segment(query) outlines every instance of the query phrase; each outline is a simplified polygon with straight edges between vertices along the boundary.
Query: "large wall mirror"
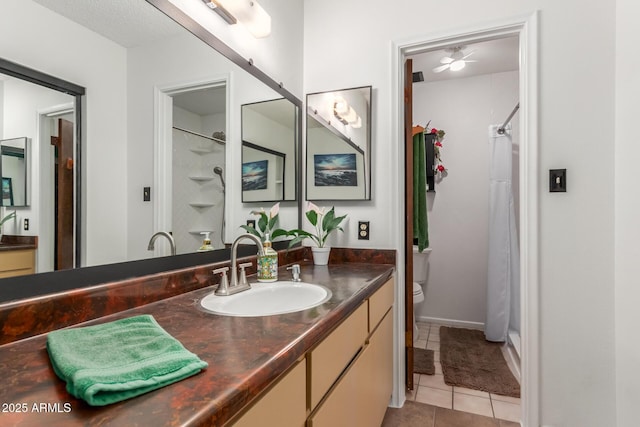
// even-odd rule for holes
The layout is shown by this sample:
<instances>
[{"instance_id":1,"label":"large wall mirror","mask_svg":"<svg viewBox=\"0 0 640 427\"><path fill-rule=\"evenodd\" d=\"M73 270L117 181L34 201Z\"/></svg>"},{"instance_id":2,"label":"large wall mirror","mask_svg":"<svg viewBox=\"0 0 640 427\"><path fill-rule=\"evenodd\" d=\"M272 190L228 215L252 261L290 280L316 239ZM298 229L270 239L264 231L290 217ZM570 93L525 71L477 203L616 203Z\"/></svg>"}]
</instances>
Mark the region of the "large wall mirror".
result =
<instances>
[{"instance_id":1,"label":"large wall mirror","mask_svg":"<svg viewBox=\"0 0 640 427\"><path fill-rule=\"evenodd\" d=\"M371 175L370 171L371 157L371 86L309 94L307 95L306 180L306 200L371 200Z\"/></svg>"},{"instance_id":2,"label":"large wall mirror","mask_svg":"<svg viewBox=\"0 0 640 427\"><path fill-rule=\"evenodd\" d=\"M100 2L44 0L10 0L0 3L0 52L4 63L19 64L20 68L42 73L62 83L58 88L2 69L0 61L0 139L23 137L31 139L32 187L31 206L18 211L20 218L30 218L30 231L2 229L7 234L38 235L37 273L51 272L54 247L53 206L51 136L58 136L60 123L71 123L73 177L75 188L73 209L75 249L73 267L93 267L163 257L170 266L170 245L158 238L153 251L147 250L151 236L161 230L173 234L178 259L193 259L193 265L207 262L196 252L202 243L202 232L212 232L213 247L222 253L242 230L230 220L243 208L241 195L242 106L281 98L282 108L293 112L298 124L301 101L241 58L167 0L113 0ZM287 175L281 227L298 228L300 216L297 175ZM288 162L297 163L300 124L294 126ZM63 89L67 83L82 90L82 94ZM239 196L229 200L230 192Z\"/></svg>"},{"instance_id":3,"label":"large wall mirror","mask_svg":"<svg viewBox=\"0 0 640 427\"><path fill-rule=\"evenodd\" d=\"M296 150L297 108L286 99L278 99L242 105L242 202L264 202L287 201L296 200L296 190L297 162Z\"/></svg>"}]
</instances>

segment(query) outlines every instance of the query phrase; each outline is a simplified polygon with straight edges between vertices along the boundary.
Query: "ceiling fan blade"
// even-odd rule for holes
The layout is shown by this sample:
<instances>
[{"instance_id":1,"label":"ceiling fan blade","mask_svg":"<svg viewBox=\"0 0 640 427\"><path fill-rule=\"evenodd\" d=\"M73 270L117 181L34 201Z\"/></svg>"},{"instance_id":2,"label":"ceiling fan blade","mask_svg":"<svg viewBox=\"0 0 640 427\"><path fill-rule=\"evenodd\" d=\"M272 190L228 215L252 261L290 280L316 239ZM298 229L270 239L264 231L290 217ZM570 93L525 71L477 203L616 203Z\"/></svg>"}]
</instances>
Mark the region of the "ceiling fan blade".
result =
<instances>
[{"instance_id":1,"label":"ceiling fan blade","mask_svg":"<svg viewBox=\"0 0 640 427\"><path fill-rule=\"evenodd\" d=\"M479 62L477 60L464 60L465 63Z\"/></svg>"},{"instance_id":2,"label":"ceiling fan blade","mask_svg":"<svg viewBox=\"0 0 640 427\"><path fill-rule=\"evenodd\" d=\"M440 59L440 63L445 64L449 64L454 61L454 58L448 57L444 56L446 57L444 57Z\"/></svg>"},{"instance_id":3,"label":"ceiling fan blade","mask_svg":"<svg viewBox=\"0 0 640 427\"><path fill-rule=\"evenodd\" d=\"M471 52L463 56L461 59L464 60L473 54L476 51L471 51Z\"/></svg>"},{"instance_id":4,"label":"ceiling fan blade","mask_svg":"<svg viewBox=\"0 0 640 427\"><path fill-rule=\"evenodd\" d=\"M446 64L433 68L433 72L438 73L439 73L445 70L450 67L450 64Z\"/></svg>"}]
</instances>

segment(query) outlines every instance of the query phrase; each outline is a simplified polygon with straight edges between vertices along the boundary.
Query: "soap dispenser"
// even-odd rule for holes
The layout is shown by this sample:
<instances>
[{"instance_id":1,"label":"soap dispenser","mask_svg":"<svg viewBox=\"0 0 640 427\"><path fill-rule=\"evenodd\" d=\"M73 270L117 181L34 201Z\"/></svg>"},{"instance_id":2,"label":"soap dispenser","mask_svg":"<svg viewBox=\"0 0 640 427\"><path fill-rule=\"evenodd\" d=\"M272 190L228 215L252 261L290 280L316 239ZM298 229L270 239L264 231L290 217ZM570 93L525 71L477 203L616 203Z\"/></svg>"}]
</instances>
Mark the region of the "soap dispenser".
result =
<instances>
[{"instance_id":1,"label":"soap dispenser","mask_svg":"<svg viewBox=\"0 0 640 427\"><path fill-rule=\"evenodd\" d=\"M264 242L263 243L263 247L264 255L258 255L257 263L258 265L258 274L257 278L259 282L273 282L277 280L278 272L278 254L272 247L272 243L269 238L269 233L266 233Z\"/></svg>"},{"instance_id":2,"label":"soap dispenser","mask_svg":"<svg viewBox=\"0 0 640 427\"><path fill-rule=\"evenodd\" d=\"M213 251L214 249L212 245L211 246L210 233L212 233L208 231L206 232L201 232L200 234L205 236L203 240L202 246L198 249L198 252L209 251Z\"/></svg>"}]
</instances>

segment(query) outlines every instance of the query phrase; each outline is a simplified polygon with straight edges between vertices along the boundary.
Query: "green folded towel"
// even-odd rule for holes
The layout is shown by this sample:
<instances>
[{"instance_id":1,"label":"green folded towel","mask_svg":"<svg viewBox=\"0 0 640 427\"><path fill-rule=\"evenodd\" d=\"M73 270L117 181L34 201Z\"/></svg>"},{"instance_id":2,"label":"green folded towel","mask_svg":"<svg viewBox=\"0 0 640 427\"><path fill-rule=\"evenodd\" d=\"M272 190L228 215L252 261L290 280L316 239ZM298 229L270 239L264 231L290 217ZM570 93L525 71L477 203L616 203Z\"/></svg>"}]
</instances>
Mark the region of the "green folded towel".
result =
<instances>
[{"instance_id":1,"label":"green folded towel","mask_svg":"<svg viewBox=\"0 0 640 427\"><path fill-rule=\"evenodd\" d=\"M182 344L170 335L149 315L141 315L98 325L50 332L47 338L47 348L55 373L67 383L67 391L74 396L81 399L94 406L103 406L143 394L181 380L198 373L209 365L194 354L185 349Z\"/></svg>"},{"instance_id":2,"label":"green folded towel","mask_svg":"<svg viewBox=\"0 0 640 427\"><path fill-rule=\"evenodd\" d=\"M429 245L427 208L426 165L426 151L424 133L420 132L413 136L413 217L414 239L418 239L418 246L420 253Z\"/></svg>"}]
</instances>

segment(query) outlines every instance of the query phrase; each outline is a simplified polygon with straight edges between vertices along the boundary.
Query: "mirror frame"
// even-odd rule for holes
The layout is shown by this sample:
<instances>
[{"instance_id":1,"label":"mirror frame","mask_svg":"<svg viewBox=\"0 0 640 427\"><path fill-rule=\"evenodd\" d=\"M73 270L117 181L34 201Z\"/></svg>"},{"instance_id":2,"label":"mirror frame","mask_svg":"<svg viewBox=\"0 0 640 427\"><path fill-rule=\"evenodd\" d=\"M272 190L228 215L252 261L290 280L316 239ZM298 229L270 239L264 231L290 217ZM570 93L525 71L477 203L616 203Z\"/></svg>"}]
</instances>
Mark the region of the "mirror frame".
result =
<instances>
[{"instance_id":1,"label":"mirror frame","mask_svg":"<svg viewBox=\"0 0 640 427\"><path fill-rule=\"evenodd\" d=\"M79 289L113 281L130 279L160 272L192 267L230 259L230 248L203 253L198 252L168 257L158 257L112 264L84 267L80 265L80 250L76 251L76 268L0 279L0 304L11 301ZM277 82L240 55L168 0L140 0L146 1L219 53L279 94L293 103L297 107L295 133L298 144L302 144L302 110L303 102ZM0 58L0 71L11 76L70 94L75 97L76 117L76 156L77 175L76 182L76 217L80 219L81 207L81 168L83 135L82 130L82 106L86 88L75 84ZM297 182L295 192L298 210L298 226L302 225L302 197L301 190L302 168L298 167L296 173ZM76 244L79 245L81 236L81 220L76 221ZM275 249L286 249L288 242L274 242ZM302 164L302 149L298 146L296 156L298 164Z\"/></svg>"}]
</instances>

